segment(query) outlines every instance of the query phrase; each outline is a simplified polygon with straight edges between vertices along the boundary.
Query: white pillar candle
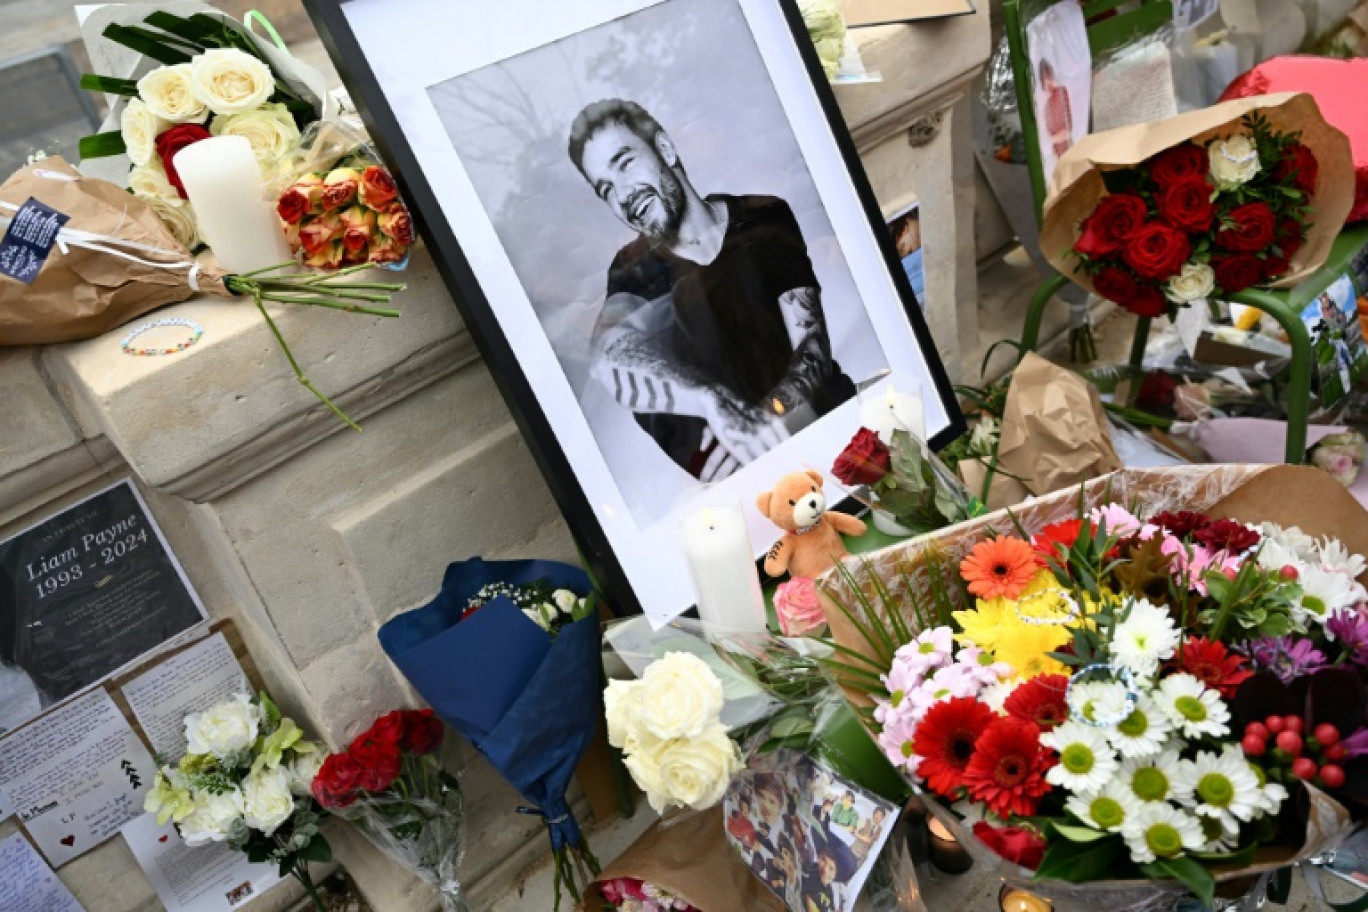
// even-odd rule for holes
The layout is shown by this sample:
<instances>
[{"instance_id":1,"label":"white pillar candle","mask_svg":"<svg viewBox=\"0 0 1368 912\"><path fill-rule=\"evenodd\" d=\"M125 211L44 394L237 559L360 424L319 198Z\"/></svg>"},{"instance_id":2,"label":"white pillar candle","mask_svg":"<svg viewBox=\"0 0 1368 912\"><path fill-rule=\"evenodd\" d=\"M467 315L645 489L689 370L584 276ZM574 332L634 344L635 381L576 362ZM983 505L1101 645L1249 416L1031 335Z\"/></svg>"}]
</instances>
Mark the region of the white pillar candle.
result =
<instances>
[{"instance_id":1,"label":"white pillar candle","mask_svg":"<svg viewBox=\"0 0 1368 912\"><path fill-rule=\"evenodd\" d=\"M745 633L761 633L766 631L766 612L751 544L747 534L744 516L739 506L711 506L686 517L683 523L683 546L695 588L700 619L710 628Z\"/></svg>"},{"instance_id":2,"label":"white pillar candle","mask_svg":"<svg viewBox=\"0 0 1368 912\"><path fill-rule=\"evenodd\" d=\"M885 444L891 444L894 430L904 430L923 442L926 438L923 402L919 390L909 393L901 393L890 386L882 393L873 393L862 401L860 413L862 425L877 434Z\"/></svg>"},{"instance_id":3,"label":"white pillar candle","mask_svg":"<svg viewBox=\"0 0 1368 912\"><path fill-rule=\"evenodd\" d=\"M229 273L242 274L291 260L290 250L274 208L266 199L262 176L255 156L247 139L240 136L224 136L201 140L186 147L174 155L173 161L195 215L202 238L209 245L220 265Z\"/></svg>"}]
</instances>

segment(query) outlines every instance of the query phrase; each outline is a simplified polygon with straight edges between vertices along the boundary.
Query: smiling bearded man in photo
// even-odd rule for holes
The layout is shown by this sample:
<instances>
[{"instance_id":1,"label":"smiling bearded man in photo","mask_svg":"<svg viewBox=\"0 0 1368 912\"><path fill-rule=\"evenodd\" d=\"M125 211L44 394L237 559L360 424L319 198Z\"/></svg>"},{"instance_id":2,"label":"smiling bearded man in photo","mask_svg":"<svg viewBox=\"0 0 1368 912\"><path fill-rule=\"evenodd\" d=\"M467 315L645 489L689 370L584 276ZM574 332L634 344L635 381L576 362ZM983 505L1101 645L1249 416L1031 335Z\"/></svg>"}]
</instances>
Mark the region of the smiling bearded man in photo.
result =
<instances>
[{"instance_id":1,"label":"smiling bearded man in photo","mask_svg":"<svg viewBox=\"0 0 1368 912\"><path fill-rule=\"evenodd\" d=\"M590 104L578 115L570 131L569 156L601 201L639 236L618 251L608 270L606 302L593 333L593 374L675 463L704 482L723 479L853 396L856 387L834 362L817 280L797 220L787 203L773 196L700 195L689 180L677 149L660 124L635 102L611 99Z\"/></svg>"}]
</instances>

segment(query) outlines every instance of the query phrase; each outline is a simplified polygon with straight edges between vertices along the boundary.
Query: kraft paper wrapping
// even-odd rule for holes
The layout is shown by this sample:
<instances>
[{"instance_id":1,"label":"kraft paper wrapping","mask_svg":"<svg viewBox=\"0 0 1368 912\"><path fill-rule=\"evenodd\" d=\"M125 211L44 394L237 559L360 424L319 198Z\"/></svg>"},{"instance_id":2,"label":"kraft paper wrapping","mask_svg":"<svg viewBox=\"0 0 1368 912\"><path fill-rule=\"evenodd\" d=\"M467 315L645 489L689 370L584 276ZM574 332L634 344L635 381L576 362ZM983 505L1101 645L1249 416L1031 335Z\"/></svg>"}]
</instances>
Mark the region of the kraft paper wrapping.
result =
<instances>
[{"instance_id":1,"label":"kraft paper wrapping","mask_svg":"<svg viewBox=\"0 0 1368 912\"><path fill-rule=\"evenodd\" d=\"M1097 390L1084 378L1033 353L1026 353L1013 375L1004 409L998 453L998 467L1032 494L1045 494L1117 470L1122 466L1110 438L1109 426ZM988 504L990 508L1009 506L1012 500Z\"/></svg>"},{"instance_id":2,"label":"kraft paper wrapping","mask_svg":"<svg viewBox=\"0 0 1368 912\"><path fill-rule=\"evenodd\" d=\"M1313 151L1319 163L1318 184L1310 202L1313 212L1305 243L1292 258L1288 274L1272 285L1281 288L1292 287L1322 266L1355 200L1355 175L1349 138L1324 120L1312 96L1304 93L1287 93L1234 100L1160 121L1143 123L1087 136L1067 151L1056 166L1045 205L1040 240L1042 253L1061 274L1092 292L1092 279L1077 269L1080 261L1068 254L1079 235L1079 227L1106 193L1101 172L1130 168L1166 149L1192 139L1202 144L1240 131L1242 116L1258 109L1276 131L1301 131L1301 141Z\"/></svg>"},{"instance_id":3,"label":"kraft paper wrapping","mask_svg":"<svg viewBox=\"0 0 1368 912\"><path fill-rule=\"evenodd\" d=\"M31 197L70 217L58 239L80 232L105 238L94 242L124 254L92 249L72 243L54 246L36 279L30 285L0 274L0 346L47 344L92 338L164 305L185 300L196 293L188 277L195 260L145 202L111 183L83 176L60 158L50 157L23 168L0 185L0 200L18 207ZM227 296L220 270L206 267L197 271L196 278L200 291ZM117 241L140 246L116 247Z\"/></svg>"},{"instance_id":4,"label":"kraft paper wrapping","mask_svg":"<svg viewBox=\"0 0 1368 912\"><path fill-rule=\"evenodd\" d=\"M1085 510L1111 502L1130 506L1147 516L1156 511L1188 509L1249 522L1268 521L1299 527L1308 534L1337 536L1353 551L1368 554L1368 513L1343 487L1317 468L1302 466L1212 465L1116 471L1016 506L1011 511L1001 510L867 554L844 560L855 584L877 605L875 578L905 604L931 601L930 560L950 573L990 529L1004 535L1018 535L1014 517L1030 535L1054 522L1077 516L1081 497ZM1123 909L1155 912L1169 909L1184 889L1175 883L1148 881L1106 881L1080 885L1051 880L1035 881L1031 872L1002 862L949 814L938 808L937 814L982 861L1002 864L1006 880L1053 901L1058 912L1093 912L1098 909ZM1328 796L1309 788L1310 814L1306 840L1302 846L1261 849L1253 866L1214 872L1219 883L1234 881L1298 862L1332 848L1354 828L1347 809ZM827 610L832 638L842 646L869 655L869 647L842 611ZM830 571L820 582L826 598L853 605L854 594L840 576ZM868 701L848 689L846 696L857 706ZM915 629L915 614L908 608L903 617Z\"/></svg>"},{"instance_id":5,"label":"kraft paper wrapping","mask_svg":"<svg viewBox=\"0 0 1368 912\"><path fill-rule=\"evenodd\" d=\"M605 868L601 875L586 889L583 909L598 910L604 905L598 883L621 877L632 877L662 888L684 899L703 912L786 912L783 903L754 876L725 838L722 809L720 805L709 810L655 823L619 857Z\"/></svg>"}]
</instances>

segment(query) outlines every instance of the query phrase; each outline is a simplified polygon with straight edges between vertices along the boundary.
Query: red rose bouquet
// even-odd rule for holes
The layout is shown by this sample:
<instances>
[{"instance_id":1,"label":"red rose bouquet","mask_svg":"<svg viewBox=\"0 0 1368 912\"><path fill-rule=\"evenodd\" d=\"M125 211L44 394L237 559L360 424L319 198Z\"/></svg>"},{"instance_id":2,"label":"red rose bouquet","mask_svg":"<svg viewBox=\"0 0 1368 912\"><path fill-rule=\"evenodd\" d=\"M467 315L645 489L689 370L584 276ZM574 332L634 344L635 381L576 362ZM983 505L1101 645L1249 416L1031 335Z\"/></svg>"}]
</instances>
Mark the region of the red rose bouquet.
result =
<instances>
[{"instance_id":1,"label":"red rose bouquet","mask_svg":"<svg viewBox=\"0 0 1368 912\"><path fill-rule=\"evenodd\" d=\"M1324 122L1310 96L1271 96L1232 102L1158 122L1132 126L1087 137L1062 158L1045 211L1041 242L1046 257L1067 277L1143 317L1172 315L1178 307L1261 285L1290 286L1320 267L1352 202L1353 179L1347 139Z\"/></svg>"},{"instance_id":2,"label":"red rose bouquet","mask_svg":"<svg viewBox=\"0 0 1368 912\"><path fill-rule=\"evenodd\" d=\"M317 801L331 812L352 822L376 845L422 879L437 886L444 912L468 912L457 875L463 849L464 811L459 782L442 768L435 755L443 737L443 726L430 709L388 712L343 750L327 756L313 781L312 790Z\"/></svg>"}]
</instances>

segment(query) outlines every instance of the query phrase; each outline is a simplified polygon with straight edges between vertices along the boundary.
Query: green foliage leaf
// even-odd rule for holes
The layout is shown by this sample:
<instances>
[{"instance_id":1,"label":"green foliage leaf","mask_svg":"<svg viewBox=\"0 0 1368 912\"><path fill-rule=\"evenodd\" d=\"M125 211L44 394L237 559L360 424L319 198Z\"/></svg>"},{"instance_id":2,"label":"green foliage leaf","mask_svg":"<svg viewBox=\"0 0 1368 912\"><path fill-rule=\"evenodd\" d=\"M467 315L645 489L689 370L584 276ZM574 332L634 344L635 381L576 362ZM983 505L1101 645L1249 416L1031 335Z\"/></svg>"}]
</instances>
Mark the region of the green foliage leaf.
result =
<instances>
[{"instance_id":1,"label":"green foliage leaf","mask_svg":"<svg viewBox=\"0 0 1368 912\"><path fill-rule=\"evenodd\" d=\"M1062 838L1074 843L1088 843L1097 841L1107 837L1108 833L1088 827L1056 822L1050 822L1050 829Z\"/></svg>"},{"instance_id":2,"label":"green foliage leaf","mask_svg":"<svg viewBox=\"0 0 1368 912\"><path fill-rule=\"evenodd\" d=\"M1106 838L1083 844L1061 840L1050 844L1035 875L1035 880L1054 879L1075 883L1104 879L1112 873L1116 864L1125 854L1124 843L1119 835L1108 834Z\"/></svg>"},{"instance_id":3,"label":"green foliage leaf","mask_svg":"<svg viewBox=\"0 0 1368 912\"><path fill-rule=\"evenodd\" d=\"M306 846L297 853L297 857L303 860L324 863L330 862L333 856L330 845L324 836L318 834Z\"/></svg>"},{"instance_id":4,"label":"green foliage leaf","mask_svg":"<svg viewBox=\"0 0 1368 912\"><path fill-rule=\"evenodd\" d=\"M79 141L78 152L81 159L85 160L124 154L126 150L125 142L120 132L112 131L85 136Z\"/></svg>"},{"instance_id":5,"label":"green foliage leaf","mask_svg":"<svg viewBox=\"0 0 1368 912\"><path fill-rule=\"evenodd\" d=\"M1198 897L1205 905L1210 906L1214 898L1215 880L1209 871L1199 862L1189 857L1182 856L1171 859L1160 859L1153 863L1140 866L1143 873L1153 879L1174 879L1182 883Z\"/></svg>"}]
</instances>

